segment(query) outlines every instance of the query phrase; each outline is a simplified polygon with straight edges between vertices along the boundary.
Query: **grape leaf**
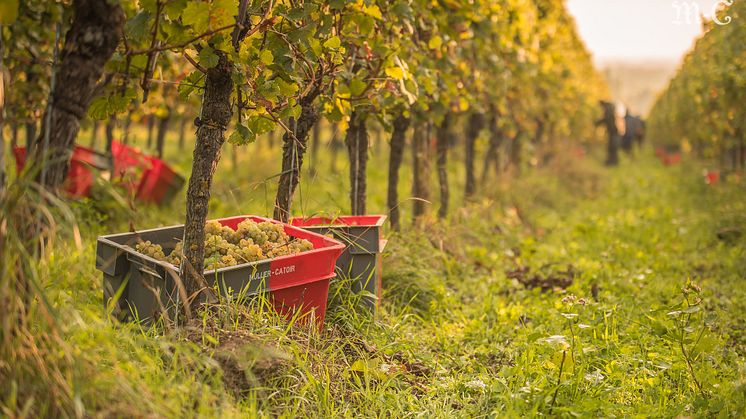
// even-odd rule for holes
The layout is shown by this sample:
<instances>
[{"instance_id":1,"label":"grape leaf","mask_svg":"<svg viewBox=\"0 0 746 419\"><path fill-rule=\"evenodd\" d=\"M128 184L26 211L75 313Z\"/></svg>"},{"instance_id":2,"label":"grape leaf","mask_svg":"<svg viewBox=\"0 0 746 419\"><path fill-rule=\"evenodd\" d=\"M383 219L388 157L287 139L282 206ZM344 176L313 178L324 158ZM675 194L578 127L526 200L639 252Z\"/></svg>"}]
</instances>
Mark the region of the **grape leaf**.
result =
<instances>
[{"instance_id":1,"label":"grape leaf","mask_svg":"<svg viewBox=\"0 0 746 419\"><path fill-rule=\"evenodd\" d=\"M341 45L341 41L339 37L338 36L334 36L325 41L323 45L326 48L334 50L338 49Z\"/></svg>"},{"instance_id":2,"label":"grape leaf","mask_svg":"<svg viewBox=\"0 0 746 419\"><path fill-rule=\"evenodd\" d=\"M182 14L181 18L183 23L192 27L193 31L196 33L203 33L209 28L210 12L210 8L208 3L194 1L190 1L187 5Z\"/></svg>"},{"instance_id":3,"label":"grape leaf","mask_svg":"<svg viewBox=\"0 0 746 419\"><path fill-rule=\"evenodd\" d=\"M211 47L205 47L200 50L198 57L199 64L206 68L211 68L216 66L219 61L219 57Z\"/></svg>"}]
</instances>

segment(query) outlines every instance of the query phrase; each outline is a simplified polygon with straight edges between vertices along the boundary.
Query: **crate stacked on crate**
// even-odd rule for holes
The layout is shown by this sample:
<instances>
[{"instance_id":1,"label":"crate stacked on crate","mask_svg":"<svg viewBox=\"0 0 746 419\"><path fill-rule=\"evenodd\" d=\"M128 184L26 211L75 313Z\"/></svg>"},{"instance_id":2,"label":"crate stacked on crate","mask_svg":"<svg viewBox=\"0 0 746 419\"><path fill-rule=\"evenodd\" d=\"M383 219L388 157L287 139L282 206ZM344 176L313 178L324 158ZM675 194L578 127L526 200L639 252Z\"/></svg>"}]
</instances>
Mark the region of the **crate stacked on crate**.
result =
<instances>
[{"instance_id":1,"label":"crate stacked on crate","mask_svg":"<svg viewBox=\"0 0 746 419\"><path fill-rule=\"evenodd\" d=\"M306 218L300 217L291 219L290 223L295 226L324 235L330 235L346 245L345 250L337 260L336 269L339 275L352 280L353 291L358 293L366 291L361 300L364 306L376 311L380 304L382 293L382 254L387 242L383 237L383 225L387 216L379 215L364 215L366 216L310 217Z\"/></svg>"},{"instance_id":2,"label":"crate stacked on crate","mask_svg":"<svg viewBox=\"0 0 746 419\"><path fill-rule=\"evenodd\" d=\"M235 232L239 230L239 225L247 219L259 223L270 223L282 226L282 231L293 239L309 241L313 249L296 253L273 257L272 252L264 259L222 267L208 268L203 274L210 286L218 289L222 295L234 298L238 296L248 297L267 293L277 311L288 316L299 314L304 319L315 318L319 326L323 325L326 310L329 282L335 275L335 263L344 248L343 244L331 238L277 221L255 216L238 216L214 220ZM182 297L179 291L178 267L166 260L160 260L142 253L136 250L138 243L150 242L161 247L164 253L172 251L183 238L184 225L168 227L98 237L96 267L103 272L105 305L114 305L117 316L123 319L133 317L145 320L152 319L165 308L167 312L177 306Z\"/></svg>"}]
</instances>

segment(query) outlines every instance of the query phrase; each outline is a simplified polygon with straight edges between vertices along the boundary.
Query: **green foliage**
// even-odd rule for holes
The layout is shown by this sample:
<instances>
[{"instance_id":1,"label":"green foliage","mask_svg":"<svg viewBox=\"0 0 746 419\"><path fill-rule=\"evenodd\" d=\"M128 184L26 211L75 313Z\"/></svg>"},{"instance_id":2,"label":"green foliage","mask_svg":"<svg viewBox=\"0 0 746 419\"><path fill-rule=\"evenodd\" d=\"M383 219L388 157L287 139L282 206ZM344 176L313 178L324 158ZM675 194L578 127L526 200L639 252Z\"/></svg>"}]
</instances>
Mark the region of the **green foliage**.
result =
<instances>
[{"instance_id":1,"label":"green foliage","mask_svg":"<svg viewBox=\"0 0 746 419\"><path fill-rule=\"evenodd\" d=\"M735 1L731 6L721 9L718 14L720 22L726 22L730 18L730 24L720 25L710 22L705 27L705 32L688 55L666 90L658 99L650 113L649 136L660 145L680 147L687 152L694 150L702 158L726 157L726 153L738 154L743 152L746 141L746 116L743 105L746 101L746 46L743 41L746 36L746 3Z\"/></svg>"},{"instance_id":2,"label":"green foliage","mask_svg":"<svg viewBox=\"0 0 746 419\"><path fill-rule=\"evenodd\" d=\"M38 277L63 326L60 332L67 355L62 376L73 391L66 405L90 415L145 416L157 411L164 416L392 416L522 416L539 415L612 417L649 416L740 417L746 405L746 353L743 276L746 272L745 237L726 243L715 234L722 226L743 226L744 198L740 184L703 185L694 166L670 171L644 158L608 172L591 161L537 170L509 185L499 185L443 223L390 236L384 259L384 299L381 313L374 321L360 311L344 277L332 281L325 332L297 325L291 327L258 299L246 308L235 302L224 302L200 314L199 323L181 332L111 321L101 309L100 272L95 270L95 236L130 228L127 217L113 219L80 217L83 246L76 249L71 238L62 234ZM251 159L241 158L239 167L252 163L252 179L237 179L231 167L219 166L212 212L217 216L272 211L231 182L253 183L274 173L266 148L251 144ZM343 210L334 203L345 202L345 179L329 174L308 185L303 206L308 212ZM137 208L132 220L137 227L172 224L184 209L181 201L168 208ZM521 266L549 281L565 272L571 264L576 274L568 288L532 288L527 278L505 274ZM25 363L11 366L30 372L23 379L50 393L53 385ZM578 179L594 176L603 194L578 195ZM374 154L370 180L379 186L386 178L384 159ZM373 212L384 209L383 188L370 198ZM92 201L75 203L77 213L90 214ZM0 403L14 411L22 407L9 396ZM40 397L33 402L32 412L49 399ZM328 157L321 154L320 167L326 167Z\"/></svg>"}]
</instances>

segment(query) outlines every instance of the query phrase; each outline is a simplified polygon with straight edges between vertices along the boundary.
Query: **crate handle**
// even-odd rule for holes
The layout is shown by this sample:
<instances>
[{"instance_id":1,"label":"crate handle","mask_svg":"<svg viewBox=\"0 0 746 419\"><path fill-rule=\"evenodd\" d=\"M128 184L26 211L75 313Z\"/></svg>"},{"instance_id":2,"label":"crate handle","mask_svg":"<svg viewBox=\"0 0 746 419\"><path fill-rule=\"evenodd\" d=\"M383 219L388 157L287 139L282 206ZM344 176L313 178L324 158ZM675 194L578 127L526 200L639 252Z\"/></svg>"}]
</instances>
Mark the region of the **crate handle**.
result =
<instances>
[{"instance_id":1,"label":"crate handle","mask_svg":"<svg viewBox=\"0 0 746 419\"><path fill-rule=\"evenodd\" d=\"M145 265L138 265L138 270L142 273L160 280L164 280L163 279L158 272Z\"/></svg>"}]
</instances>

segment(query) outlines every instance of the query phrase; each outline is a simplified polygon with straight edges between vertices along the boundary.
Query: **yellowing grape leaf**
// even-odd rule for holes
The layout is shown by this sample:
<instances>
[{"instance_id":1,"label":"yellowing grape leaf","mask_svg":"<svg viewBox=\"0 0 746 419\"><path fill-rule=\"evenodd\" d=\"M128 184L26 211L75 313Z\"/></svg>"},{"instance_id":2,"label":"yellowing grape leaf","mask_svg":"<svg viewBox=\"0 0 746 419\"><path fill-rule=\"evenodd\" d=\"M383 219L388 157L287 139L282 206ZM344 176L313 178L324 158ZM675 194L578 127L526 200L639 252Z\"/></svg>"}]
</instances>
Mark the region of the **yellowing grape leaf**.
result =
<instances>
[{"instance_id":1,"label":"yellowing grape leaf","mask_svg":"<svg viewBox=\"0 0 746 419\"><path fill-rule=\"evenodd\" d=\"M19 0L0 0L0 24L6 25L12 23L16 20L18 16Z\"/></svg>"},{"instance_id":2,"label":"yellowing grape leaf","mask_svg":"<svg viewBox=\"0 0 746 419\"><path fill-rule=\"evenodd\" d=\"M208 3L206 3L193 1L188 3L182 14L182 22L186 25L190 25L195 33L203 33L209 28L210 8Z\"/></svg>"},{"instance_id":3,"label":"yellowing grape leaf","mask_svg":"<svg viewBox=\"0 0 746 419\"><path fill-rule=\"evenodd\" d=\"M373 5L371 6L363 6L363 12L368 15L377 19L382 19L382 14L380 9L377 5Z\"/></svg>"},{"instance_id":4,"label":"yellowing grape leaf","mask_svg":"<svg viewBox=\"0 0 746 419\"><path fill-rule=\"evenodd\" d=\"M334 36L324 42L323 46L326 48L332 49L334 50L338 49L341 45L341 41L339 37L338 36Z\"/></svg>"},{"instance_id":5,"label":"yellowing grape leaf","mask_svg":"<svg viewBox=\"0 0 746 419\"><path fill-rule=\"evenodd\" d=\"M266 65L271 65L274 61L274 57L271 51L266 49L261 52L259 57L261 62Z\"/></svg>"},{"instance_id":6,"label":"yellowing grape leaf","mask_svg":"<svg viewBox=\"0 0 746 419\"><path fill-rule=\"evenodd\" d=\"M402 69L400 67L396 66L392 66L385 69L385 74L394 79L399 80L404 78L404 73Z\"/></svg>"}]
</instances>

